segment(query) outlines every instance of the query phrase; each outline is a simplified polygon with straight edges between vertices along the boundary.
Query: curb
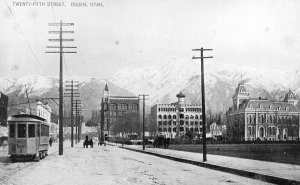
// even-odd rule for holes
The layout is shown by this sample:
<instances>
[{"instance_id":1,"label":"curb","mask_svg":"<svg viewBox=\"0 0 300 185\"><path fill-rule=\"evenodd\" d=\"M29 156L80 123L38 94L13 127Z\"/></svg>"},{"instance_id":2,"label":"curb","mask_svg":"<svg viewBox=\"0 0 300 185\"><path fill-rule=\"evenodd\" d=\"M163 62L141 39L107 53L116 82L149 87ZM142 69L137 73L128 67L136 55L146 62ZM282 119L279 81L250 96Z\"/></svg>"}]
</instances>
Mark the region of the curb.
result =
<instances>
[{"instance_id":1,"label":"curb","mask_svg":"<svg viewBox=\"0 0 300 185\"><path fill-rule=\"evenodd\" d=\"M284 184L289 185L300 185L300 181L292 180L273 176L261 174L254 172L247 171L228 167L220 166L203 162L194 161L186 159L170 156L160 154L151 152L127 148L120 146L118 147L124 149L125 149L133 151L152 155L167 159L174 160L174 161L186 163L198 166L207 168L237 175L250 178L259 180L275 184L280 184L280 185Z\"/></svg>"}]
</instances>

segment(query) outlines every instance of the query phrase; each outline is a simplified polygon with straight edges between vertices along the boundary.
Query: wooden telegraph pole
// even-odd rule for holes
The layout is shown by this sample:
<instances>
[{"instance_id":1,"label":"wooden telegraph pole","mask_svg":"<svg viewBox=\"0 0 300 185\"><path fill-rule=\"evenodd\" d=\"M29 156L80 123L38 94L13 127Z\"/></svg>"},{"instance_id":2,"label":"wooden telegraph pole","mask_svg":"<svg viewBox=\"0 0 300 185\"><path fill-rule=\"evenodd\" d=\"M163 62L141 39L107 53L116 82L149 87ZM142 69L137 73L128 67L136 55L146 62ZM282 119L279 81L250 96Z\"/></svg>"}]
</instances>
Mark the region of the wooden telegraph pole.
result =
<instances>
[{"instance_id":1,"label":"wooden telegraph pole","mask_svg":"<svg viewBox=\"0 0 300 185\"><path fill-rule=\"evenodd\" d=\"M143 125L143 150L145 150L145 97L150 95L141 94L143 95L139 95L139 97L142 96L143 98L143 123L142 121Z\"/></svg>"},{"instance_id":2,"label":"wooden telegraph pole","mask_svg":"<svg viewBox=\"0 0 300 185\"><path fill-rule=\"evenodd\" d=\"M203 56L203 51L210 51L213 49L206 49L200 48L202 49L194 49L191 51L200 51L200 57L197 57L193 56L192 59L201 59L201 84L202 102L202 117L203 125L202 123L203 130L203 134L202 138L203 142L203 162L205 162L207 161L207 157L206 155L207 151L206 142L206 122L205 105L205 94L204 77L204 58L213 58L212 56L206 57Z\"/></svg>"},{"instance_id":3,"label":"wooden telegraph pole","mask_svg":"<svg viewBox=\"0 0 300 185\"><path fill-rule=\"evenodd\" d=\"M65 82L69 84L66 84L66 88L65 91L66 91L64 95L66 95L63 97L70 97L71 99L71 147L73 147L74 135L74 115L73 111L74 105L73 106L74 100L73 102L74 97L80 97L78 86L78 81L76 81L70 80L72 81L67 81Z\"/></svg>"},{"instance_id":4,"label":"wooden telegraph pole","mask_svg":"<svg viewBox=\"0 0 300 185\"><path fill-rule=\"evenodd\" d=\"M64 41L74 41L74 39L63 39L62 35L64 34L62 33L74 33L74 31L63 31L63 26L74 26L74 23L63 23L61 20L60 23L50 23L47 25L52 26L59 26L60 30L58 31L49 31L49 34L59 34L59 39L47 39L51 42L59 42L59 46L48 46L45 48L59 48L59 51L46 51L46 53L59 53L60 55L60 67L59 94L59 155L63 155L63 53L77 53L74 51L63 51L64 48L77 48L75 47L64 47L63 44Z\"/></svg>"}]
</instances>

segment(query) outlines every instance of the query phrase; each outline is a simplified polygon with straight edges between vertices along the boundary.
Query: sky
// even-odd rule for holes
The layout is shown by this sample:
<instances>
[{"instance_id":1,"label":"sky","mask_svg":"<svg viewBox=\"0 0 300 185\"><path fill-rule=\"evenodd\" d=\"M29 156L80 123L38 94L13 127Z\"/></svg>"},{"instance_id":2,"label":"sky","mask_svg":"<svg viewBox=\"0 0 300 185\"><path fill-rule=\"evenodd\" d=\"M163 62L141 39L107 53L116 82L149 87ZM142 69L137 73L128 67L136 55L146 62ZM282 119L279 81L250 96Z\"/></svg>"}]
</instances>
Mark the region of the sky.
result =
<instances>
[{"instance_id":1,"label":"sky","mask_svg":"<svg viewBox=\"0 0 300 185\"><path fill-rule=\"evenodd\" d=\"M271 68L292 70L300 68L299 60L300 56L300 1L294 0L226 0L188 0L184 1L174 0L147 0L143 1L139 0L100 0L82 1L72 0L61 1L57 0L54 2L64 2L66 6L16 6L16 2L39 2L30 0L24 1L2 0L0 4L0 77L20 77L35 74L40 75L59 76L59 54L48 54L46 46L57 45L57 43L49 42L49 38L58 38L58 35L48 34L48 31L59 29L48 25L48 23L63 21L75 23L74 27L64 27L65 30L74 30L75 34L65 34L63 38L74 38L75 42L65 42L63 46L76 46L77 54L64 54L64 76L84 76L102 78L111 78L115 72L130 66L144 67L161 64L176 59L191 59L194 54L196 56L200 54L191 50L197 48L208 48L214 50L204 54L215 58L210 61L216 64L227 63L239 65L246 71L248 66L262 68L267 70ZM72 2L86 2L89 7L77 7L71 6ZM102 3L101 7L90 7L90 2ZM53 1L42 1L47 3Z\"/></svg>"}]
</instances>

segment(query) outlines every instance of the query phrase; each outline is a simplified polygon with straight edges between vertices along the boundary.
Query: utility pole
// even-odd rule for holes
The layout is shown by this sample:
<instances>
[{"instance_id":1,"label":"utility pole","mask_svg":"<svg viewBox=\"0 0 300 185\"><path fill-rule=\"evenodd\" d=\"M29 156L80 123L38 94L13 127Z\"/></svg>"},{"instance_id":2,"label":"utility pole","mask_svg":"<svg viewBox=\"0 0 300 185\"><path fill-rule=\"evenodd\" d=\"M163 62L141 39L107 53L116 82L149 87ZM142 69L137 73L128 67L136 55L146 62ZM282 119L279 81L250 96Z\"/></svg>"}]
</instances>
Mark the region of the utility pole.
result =
<instances>
[{"instance_id":1,"label":"utility pole","mask_svg":"<svg viewBox=\"0 0 300 185\"><path fill-rule=\"evenodd\" d=\"M59 42L59 46L47 46L47 48L59 48L59 51L46 51L46 53L59 53L60 55L60 71L59 96L59 155L63 155L63 53L77 53L74 51L63 51L64 48L77 48L75 47L63 47L63 42L66 41L74 41L74 39L63 39L62 35L64 34L62 33L74 33L74 31L63 31L63 26L74 26L74 23L63 23L61 20L60 23L50 23L47 25L52 26L59 26L60 30L58 31L49 31L49 34L59 34L59 39L47 39L51 42Z\"/></svg>"},{"instance_id":2,"label":"utility pole","mask_svg":"<svg viewBox=\"0 0 300 185\"><path fill-rule=\"evenodd\" d=\"M207 157L206 155L207 151L206 142L206 122L205 105L205 94L204 77L204 58L213 58L212 56L206 57L203 56L203 51L210 51L213 49L206 49L200 48L202 49L194 49L191 51L200 51L200 57L197 57L193 56L192 59L201 59L201 84L202 102L202 115L203 125L202 123L203 129L203 134L202 138L203 142L203 162L205 162L207 161Z\"/></svg>"},{"instance_id":3,"label":"utility pole","mask_svg":"<svg viewBox=\"0 0 300 185\"><path fill-rule=\"evenodd\" d=\"M139 95L139 97L142 96L143 98L143 123L142 121L143 125L143 150L145 150L145 97L150 95L141 94L143 95Z\"/></svg>"},{"instance_id":4,"label":"utility pole","mask_svg":"<svg viewBox=\"0 0 300 185\"><path fill-rule=\"evenodd\" d=\"M74 139L73 134L74 136L74 120L73 116L74 118L73 110L74 106L73 108L73 98L75 97L79 97L78 82L79 81L75 81L71 80L72 81L66 81L67 83L71 83L66 85L65 93L65 97L70 97L71 99L71 147L73 147L73 143ZM75 82L75 86L74 84Z\"/></svg>"},{"instance_id":5,"label":"utility pole","mask_svg":"<svg viewBox=\"0 0 300 185\"><path fill-rule=\"evenodd\" d=\"M76 129L75 128L76 132L75 137L76 144L81 141L80 140L79 134L80 136L79 127L79 122L80 120L78 119L80 115L78 114L80 114L82 110L81 107L78 106L81 104L81 100L76 100L78 99L74 100L75 104L75 123L76 127L75 125Z\"/></svg>"}]
</instances>

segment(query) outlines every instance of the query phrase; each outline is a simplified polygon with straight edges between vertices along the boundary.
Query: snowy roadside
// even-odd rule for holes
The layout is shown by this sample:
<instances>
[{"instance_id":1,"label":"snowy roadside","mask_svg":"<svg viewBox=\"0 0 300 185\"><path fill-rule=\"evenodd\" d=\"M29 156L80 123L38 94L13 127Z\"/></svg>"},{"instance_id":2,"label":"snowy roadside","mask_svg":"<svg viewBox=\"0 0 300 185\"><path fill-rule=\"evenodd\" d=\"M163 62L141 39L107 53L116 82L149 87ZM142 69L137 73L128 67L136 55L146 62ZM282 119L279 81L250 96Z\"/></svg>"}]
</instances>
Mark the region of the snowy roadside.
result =
<instances>
[{"instance_id":1,"label":"snowy roadside","mask_svg":"<svg viewBox=\"0 0 300 185\"><path fill-rule=\"evenodd\" d=\"M231 157L208 154L207 157L208 161L206 163L219 166L231 168L241 170L257 173L259 174L273 176L281 178L293 180L300 181L300 165L285 164L272 162L263 161ZM155 153L163 155L168 156L195 161L202 162L202 153L197 153L181 151L167 149L159 148L148 148L146 147L145 151L148 152ZM142 151L142 145L124 145L124 147L128 148Z\"/></svg>"}]
</instances>

